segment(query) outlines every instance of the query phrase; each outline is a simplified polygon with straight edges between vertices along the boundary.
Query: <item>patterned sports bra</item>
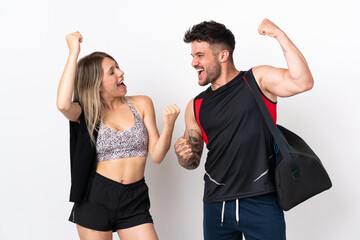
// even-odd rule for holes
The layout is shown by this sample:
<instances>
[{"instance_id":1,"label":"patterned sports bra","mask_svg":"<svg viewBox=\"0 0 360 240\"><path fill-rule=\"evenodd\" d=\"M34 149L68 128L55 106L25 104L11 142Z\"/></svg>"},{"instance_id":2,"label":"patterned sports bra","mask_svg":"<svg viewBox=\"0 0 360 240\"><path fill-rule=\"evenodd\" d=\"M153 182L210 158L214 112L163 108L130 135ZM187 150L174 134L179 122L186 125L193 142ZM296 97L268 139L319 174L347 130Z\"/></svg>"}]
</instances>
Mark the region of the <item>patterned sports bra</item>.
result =
<instances>
[{"instance_id":1,"label":"patterned sports bra","mask_svg":"<svg viewBox=\"0 0 360 240\"><path fill-rule=\"evenodd\" d=\"M128 100L125 99L133 114L135 119L135 124L130 128L124 131L119 131L108 128L101 120L96 143L96 147L97 157L98 161L104 161L122 158L139 157L147 157L148 151L148 134L145 126L140 115L131 104Z\"/></svg>"}]
</instances>

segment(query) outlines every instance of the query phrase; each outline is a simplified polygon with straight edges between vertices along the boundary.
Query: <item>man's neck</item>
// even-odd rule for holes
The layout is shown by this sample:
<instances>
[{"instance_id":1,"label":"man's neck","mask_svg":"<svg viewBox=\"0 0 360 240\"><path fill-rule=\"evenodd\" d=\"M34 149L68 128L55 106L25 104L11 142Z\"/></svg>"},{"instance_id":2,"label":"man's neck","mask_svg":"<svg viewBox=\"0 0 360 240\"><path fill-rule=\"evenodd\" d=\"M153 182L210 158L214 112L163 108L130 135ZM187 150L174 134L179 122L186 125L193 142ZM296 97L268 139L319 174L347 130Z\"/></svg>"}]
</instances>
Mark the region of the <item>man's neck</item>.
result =
<instances>
[{"instance_id":1,"label":"man's neck","mask_svg":"<svg viewBox=\"0 0 360 240\"><path fill-rule=\"evenodd\" d=\"M222 68L222 72L218 79L211 83L211 88L213 91L226 84L236 77L239 73L239 72L235 67L234 65L230 65L232 66L228 66L223 69Z\"/></svg>"}]
</instances>

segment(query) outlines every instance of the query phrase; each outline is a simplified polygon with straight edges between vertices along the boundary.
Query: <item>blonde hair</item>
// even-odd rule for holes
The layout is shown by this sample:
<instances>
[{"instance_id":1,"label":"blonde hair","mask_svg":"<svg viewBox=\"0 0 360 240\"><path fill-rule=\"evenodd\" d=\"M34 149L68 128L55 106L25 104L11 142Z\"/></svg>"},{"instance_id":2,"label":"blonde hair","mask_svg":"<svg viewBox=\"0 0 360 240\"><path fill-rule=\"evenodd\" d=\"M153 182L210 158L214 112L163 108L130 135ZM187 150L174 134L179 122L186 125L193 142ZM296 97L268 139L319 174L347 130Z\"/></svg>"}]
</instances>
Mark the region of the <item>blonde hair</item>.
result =
<instances>
[{"instance_id":1,"label":"blonde hair","mask_svg":"<svg viewBox=\"0 0 360 240\"><path fill-rule=\"evenodd\" d=\"M94 134L94 130L97 131L97 126L101 119L101 112L105 105L100 95L99 89L103 78L104 72L102 68L102 62L105 57L110 58L116 62L114 58L107 54L102 52L95 52L91 54L84 57L78 61L76 71L74 91L74 96L73 100L78 101L82 108L85 119L86 126L90 136L91 141L94 145L95 141Z\"/></svg>"}]
</instances>

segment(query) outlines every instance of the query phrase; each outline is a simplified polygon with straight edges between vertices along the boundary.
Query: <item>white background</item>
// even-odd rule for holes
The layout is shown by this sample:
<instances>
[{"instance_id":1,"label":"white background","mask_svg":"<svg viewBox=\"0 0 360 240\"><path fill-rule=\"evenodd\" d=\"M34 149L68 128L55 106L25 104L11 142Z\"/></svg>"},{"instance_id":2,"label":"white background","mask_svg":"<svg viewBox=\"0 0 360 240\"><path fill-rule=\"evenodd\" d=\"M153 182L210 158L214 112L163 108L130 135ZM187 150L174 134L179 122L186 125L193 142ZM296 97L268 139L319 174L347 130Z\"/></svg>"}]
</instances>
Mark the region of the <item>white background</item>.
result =
<instances>
[{"instance_id":1,"label":"white background","mask_svg":"<svg viewBox=\"0 0 360 240\"><path fill-rule=\"evenodd\" d=\"M185 31L193 25L205 20L215 20L225 24L236 36L235 63L239 70L245 70L257 65L267 64L279 67L287 66L277 41L257 34L257 28L263 18L269 18L284 30L306 57L315 79L315 85L312 91L286 99L278 99L278 122L301 135L315 151L321 159L333 181L333 188L313 198L285 214L287 223L287 238L293 240L305 239L348 240L360 239L359 226L359 147L360 120L358 102L360 60L359 56L359 12L354 0L328 1L232 1L228 0L218 1L168 1L164 0L152 1L121 0L115 1L50 1L2 0L0 4L0 119L1 123L0 146L1 169L0 180L0 240L25 239L77 239L75 226L67 221L72 205L68 202L70 182L68 122L56 108L56 98L57 86L67 58L68 51L65 39L66 34L78 30L84 35L81 57L95 51L105 51L114 57L124 71L129 95L147 95L152 98L156 109L158 128L162 128L161 118L162 108L175 102L182 110L176 125L172 143L184 133L183 113L188 101L206 88L198 87L196 73L191 67L190 45L183 43L182 39ZM152 205L151 209L159 239L185 240L202 240L202 203L205 151L199 169L189 171L179 167L172 147L162 164L158 167L148 159L146 179L149 186Z\"/></svg>"}]
</instances>

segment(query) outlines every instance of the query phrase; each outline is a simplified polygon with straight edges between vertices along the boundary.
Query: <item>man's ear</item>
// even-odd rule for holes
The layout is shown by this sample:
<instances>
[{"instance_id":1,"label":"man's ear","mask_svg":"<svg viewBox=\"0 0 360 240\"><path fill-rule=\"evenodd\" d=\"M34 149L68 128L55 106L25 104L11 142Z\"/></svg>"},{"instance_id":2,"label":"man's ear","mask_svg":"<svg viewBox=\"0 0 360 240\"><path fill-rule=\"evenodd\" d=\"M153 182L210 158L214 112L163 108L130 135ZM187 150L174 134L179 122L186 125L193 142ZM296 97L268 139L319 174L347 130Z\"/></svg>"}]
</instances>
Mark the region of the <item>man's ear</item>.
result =
<instances>
[{"instance_id":1,"label":"man's ear","mask_svg":"<svg viewBox=\"0 0 360 240\"><path fill-rule=\"evenodd\" d=\"M228 50L224 50L220 52L218 56L218 59L220 63L222 63L226 62L229 58L229 52Z\"/></svg>"}]
</instances>

